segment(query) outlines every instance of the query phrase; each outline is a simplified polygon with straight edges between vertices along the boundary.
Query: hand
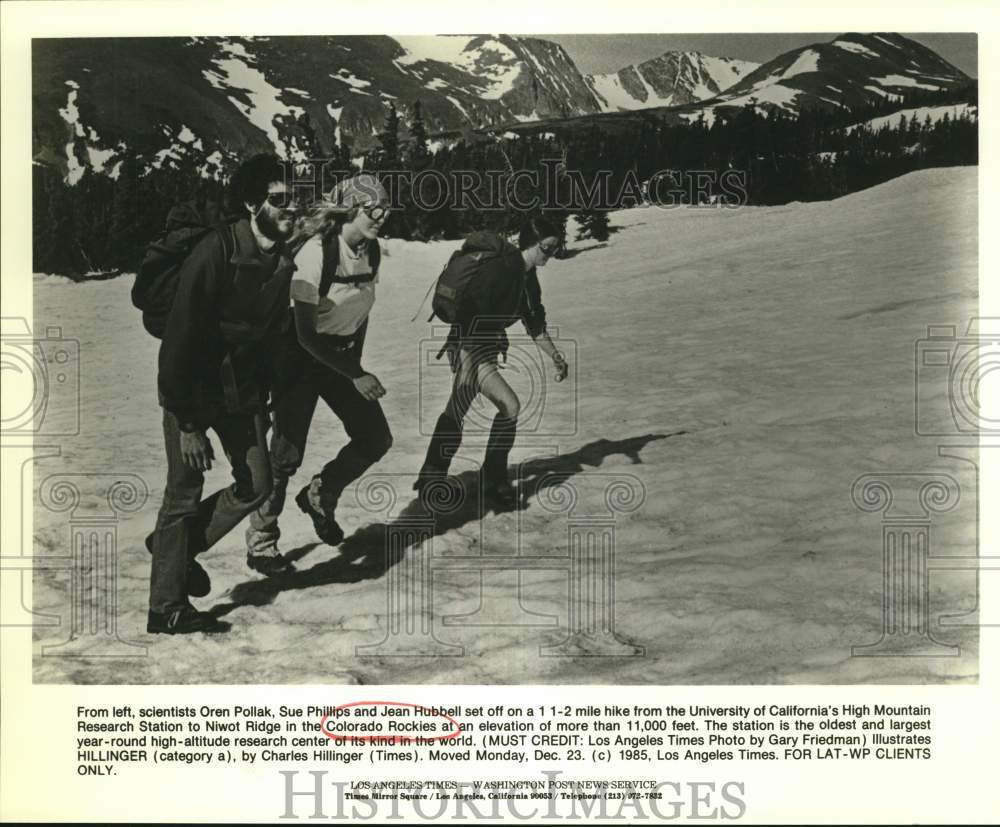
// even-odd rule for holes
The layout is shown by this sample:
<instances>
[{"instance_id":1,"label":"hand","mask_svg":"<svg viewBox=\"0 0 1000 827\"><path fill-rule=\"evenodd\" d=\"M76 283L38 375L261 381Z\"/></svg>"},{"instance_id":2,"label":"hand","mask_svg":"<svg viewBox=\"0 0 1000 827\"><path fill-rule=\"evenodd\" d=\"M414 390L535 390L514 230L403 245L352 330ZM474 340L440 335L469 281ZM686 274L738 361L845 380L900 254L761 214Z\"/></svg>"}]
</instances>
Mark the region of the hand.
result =
<instances>
[{"instance_id":1,"label":"hand","mask_svg":"<svg viewBox=\"0 0 1000 827\"><path fill-rule=\"evenodd\" d=\"M181 431L180 436L180 449L183 460L190 468L203 472L210 469L215 454L204 430L197 430L190 432Z\"/></svg>"},{"instance_id":2,"label":"hand","mask_svg":"<svg viewBox=\"0 0 1000 827\"><path fill-rule=\"evenodd\" d=\"M373 401L385 395L386 391L377 378L373 374L366 373L361 376L353 380L354 385L358 391L366 400Z\"/></svg>"},{"instance_id":3,"label":"hand","mask_svg":"<svg viewBox=\"0 0 1000 827\"><path fill-rule=\"evenodd\" d=\"M556 369L555 382L561 382L567 377L569 370L569 365L562 353L556 352L553 357L553 362Z\"/></svg>"}]
</instances>

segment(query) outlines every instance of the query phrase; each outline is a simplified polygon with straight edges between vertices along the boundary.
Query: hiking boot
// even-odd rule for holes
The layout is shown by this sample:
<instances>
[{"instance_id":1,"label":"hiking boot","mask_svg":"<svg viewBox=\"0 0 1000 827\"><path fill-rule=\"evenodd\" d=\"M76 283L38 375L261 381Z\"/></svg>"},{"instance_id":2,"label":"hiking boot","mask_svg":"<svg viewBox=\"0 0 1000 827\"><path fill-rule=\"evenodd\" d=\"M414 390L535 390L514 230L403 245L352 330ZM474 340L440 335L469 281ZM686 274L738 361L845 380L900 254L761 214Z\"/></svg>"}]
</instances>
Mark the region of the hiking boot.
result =
<instances>
[{"instance_id":1,"label":"hiking boot","mask_svg":"<svg viewBox=\"0 0 1000 827\"><path fill-rule=\"evenodd\" d=\"M194 557L189 558L186 574L186 590L188 595L192 597L206 597L211 591L211 581L207 572ZM151 533L145 539L145 546L148 552L152 555L152 548L153 534Z\"/></svg>"},{"instance_id":2,"label":"hiking boot","mask_svg":"<svg viewBox=\"0 0 1000 827\"><path fill-rule=\"evenodd\" d=\"M198 632L211 633L225 631L227 626L219 621L215 616L209 613L199 611L189 605L166 613L155 612L151 610L148 612L147 633L154 634L188 634Z\"/></svg>"},{"instance_id":3,"label":"hiking boot","mask_svg":"<svg viewBox=\"0 0 1000 827\"><path fill-rule=\"evenodd\" d=\"M342 529L333 517L329 517L313 506L309 497L310 485L306 485L298 494L295 500L301 511L309 516L313 523L314 530L318 538L328 545L335 546L341 543L345 536Z\"/></svg>"},{"instance_id":4,"label":"hiking boot","mask_svg":"<svg viewBox=\"0 0 1000 827\"><path fill-rule=\"evenodd\" d=\"M414 482L412 487L420 496L429 484L447 479L447 471L426 465L420 469L417 477Z\"/></svg>"},{"instance_id":5,"label":"hiking boot","mask_svg":"<svg viewBox=\"0 0 1000 827\"><path fill-rule=\"evenodd\" d=\"M497 511L517 509L518 500L515 490L511 485L507 474L508 457L516 437L517 417L508 418L498 414L493 421L486 449L482 473L485 484L484 491L487 502L493 505Z\"/></svg>"},{"instance_id":6,"label":"hiking boot","mask_svg":"<svg viewBox=\"0 0 1000 827\"><path fill-rule=\"evenodd\" d=\"M494 507L496 511L507 511L516 510L519 505L517 493L505 475L487 475L485 479L484 493L486 501Z\"/></svg>"},{"instance_id":7,"label":"hiking boot","mask_svg":"<svg viewBox=\"0 0 1000 827\"><path fill-rule=\"evenodd\" d=\"M253 554L248 552L246 560L247 566L252 570L270 577L285 575L295 571L294 565L281 554L270 555L264 554Z\"/></svg>"},{"instance_id":8,"label":"hiking boot","mask_svg":"<svg viewBox=\"0 0 1000 827\"><path fill-rule=\"evenodd\" d=\"M211 581L207 572L196 559L192 558L188 562L186 577L186 589L189 596L196 597L206 597L211 591Z\"/></svg>"},{"instance_id":9,"label":"hiking boot","mask_svg":"<svg viewBox=\"0 0 1000 827\"><path fill-rule=\"evenodd\" d=\"M429 443L418 481L424 476L426 471L432 474L438 472L446 474L452 460L459 449L462 439L462 423L454 419L446 412L439 416Z\"/></svg>"},{"instance_id":10,"label":"hiking boot","mask_svg":"<svg viewBox=\"0 0 1000 827\"><path fill-rule=\"evenodd\" d=\"M444 470L424 467L420 472L413 485L413 489L417 491L418 500L425 510L441 514L455 511L462 504L464 497L464 490L460 482L447 474Z\"/></svg>"}]
</instances>

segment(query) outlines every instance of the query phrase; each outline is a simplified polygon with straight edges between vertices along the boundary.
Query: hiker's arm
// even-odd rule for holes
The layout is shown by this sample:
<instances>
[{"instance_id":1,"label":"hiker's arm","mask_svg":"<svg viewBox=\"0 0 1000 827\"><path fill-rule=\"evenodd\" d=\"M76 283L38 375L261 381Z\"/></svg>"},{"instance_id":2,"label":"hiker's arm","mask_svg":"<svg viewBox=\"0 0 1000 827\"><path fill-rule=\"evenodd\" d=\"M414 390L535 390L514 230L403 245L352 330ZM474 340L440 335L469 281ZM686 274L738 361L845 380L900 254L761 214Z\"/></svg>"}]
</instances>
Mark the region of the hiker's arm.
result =
<instances>
[{"instance_id":1,"label":"hiker's arm","mask_svg":"<svg viewBox=\"0 0 1000 827\"><path fill-rule=\"evenodd\" d=\"M538 347L547 355L552 359L556 370L555 381L560 382L568 376L569 366L564 354L557 349L546 331L543 331L536 336L533 336L533 340Z\"/></svg>"},{"instance_id":2,"label":"hiker's arm","mask_svg":"<svg viewBox=\"0 0 1000 827\"><path fill-rule=\"evenodd\" d=\"M204 418L204 411L199 409L196 393L196 376L200 359L204 358L204 335L219 297L220 285L226 266L223 244L216 233L210 233L192 252L179 275L177 289L167 321L159 353L158 385L163 407L175 415L184 431L204 430L208 424Z\"/></svg>"},{"instance_id":3,"label":"hiker's arm","mask_svg":"<svg viewBox=\"0 0 1000 827\"><path fill-rule=\"evenodd\" d=\"M526 330L540 349L553 360L556 370L556 381L562 381L568 373L568 364L564 356L555 346L547 332L545 309L541 297L541 290L536 270L532 269L527 273L524 295L522 299L522 317Z\"/></svg>"},{"instance_id":4,"label":"hiker's arm","mask_svg":"<svg viewBox=\"0 0 1000 827\"><path fill-rule=\"evenodd\" d=\"M375 376L367 372L354 361L351 351L340 350L332 345L329 339L316 331L317 305L305 301L295 300L293 304L296 331L299 342L306 351L320 362L338 373L351 379L358 390L366 399L377 399L385 394L385 390Z\"/></svg>"},{"instance_id":5,"label":"hiker's arm","mask_svg":"<svg viewBox=\"0 0 1000 827\"><path fill-rule=\"evenodd\" d=\"M522 321L527 332L532 338L537 340L539 336L546 332L546 312L542 301L541 290L536 271L533 267L527 274L519 308Z\"/></svg>"}]
</instances>

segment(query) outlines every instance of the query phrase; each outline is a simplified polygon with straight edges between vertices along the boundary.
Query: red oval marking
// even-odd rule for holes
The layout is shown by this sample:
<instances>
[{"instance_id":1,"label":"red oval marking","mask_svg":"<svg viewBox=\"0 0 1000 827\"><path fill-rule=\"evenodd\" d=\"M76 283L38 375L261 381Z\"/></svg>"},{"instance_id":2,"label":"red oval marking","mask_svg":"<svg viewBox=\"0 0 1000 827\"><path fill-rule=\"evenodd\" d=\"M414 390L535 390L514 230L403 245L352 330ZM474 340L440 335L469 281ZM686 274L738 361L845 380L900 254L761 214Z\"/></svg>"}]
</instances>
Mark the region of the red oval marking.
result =
<instances>
[{"instance_id":1,"label":"red oval marking","mask_svg":"<svg viewBox=\"0 0 1000 827\"><path fill-rule=\"evenodd\" d=\"M355 744L359 741L364 742L370 742L377 741L379 745L407 744L418 740L445 740L459 736L462 731L461 725L452 717L441 713L431 712L429 708L419 704L389 701L356 701L335 707L334 712L352 707L369 706L389 706L413 708L428 711L431 715L445 719L455 726L455 731L437 735L423 734L352 734L348 732L331 732L326 729L326 722L332 713L327 713L321 718L320 725L321 731L325 736L334 741Z\"/></svg>"}]
</instances>

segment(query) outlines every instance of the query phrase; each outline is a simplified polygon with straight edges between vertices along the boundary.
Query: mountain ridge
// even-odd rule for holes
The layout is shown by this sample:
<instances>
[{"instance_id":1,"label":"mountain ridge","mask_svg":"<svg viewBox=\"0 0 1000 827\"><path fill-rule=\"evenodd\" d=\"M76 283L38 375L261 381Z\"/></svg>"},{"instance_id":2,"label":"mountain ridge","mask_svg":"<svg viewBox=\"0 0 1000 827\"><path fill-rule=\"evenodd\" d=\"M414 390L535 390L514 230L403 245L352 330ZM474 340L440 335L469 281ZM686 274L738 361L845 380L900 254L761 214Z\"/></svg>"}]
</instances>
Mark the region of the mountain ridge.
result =
<instances>
[{"instance_id":1,"label":"mountain ridge","mask_svg":"<svg viewBox=\"0 0 1000 827\"><path fill-rule=\"evenodd\" d=\"M58 168L72 185L88 170L115 177L126 154L138 156L140 169L191 164L202 176L217 177L235 158L270 150L289 160L304 161L311 151L355 157L374 146L391 102L406 123L419 99L427 131L453 141L470 132L532 129L558 122L600 123L636 112L674 124L733 113L751 102L761 111L777 109L794 115L808 107L848 110L885 100L903 103L920 91L957 89L972 79L927 47L901 35L844 33L831 41L799 47L762 64L689 52L670 52L607 75L584 76L561 45L539 38L504 35L390 36L331 36L39 39L32 42L33 162ZM730 73L738 79L723 88Z\"/></svg>"},{"instance_id":2,"label":"mountain ridge","mask_svg":"<svg viewBox=\"0 0 1000 827\"><path fill-rule=\"evenodd\" d=\"M756 63L728 57L714 57L698 51L682 51L672 50L652 59L629 65L613 73L587 75L586 80L605 111L632 110L657 105L670 106L687 104L713 97L731 86L760 65ZM649 102L655 94L656 104Z\"/></svg>"}]
</instances>

